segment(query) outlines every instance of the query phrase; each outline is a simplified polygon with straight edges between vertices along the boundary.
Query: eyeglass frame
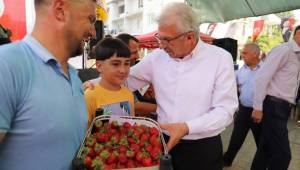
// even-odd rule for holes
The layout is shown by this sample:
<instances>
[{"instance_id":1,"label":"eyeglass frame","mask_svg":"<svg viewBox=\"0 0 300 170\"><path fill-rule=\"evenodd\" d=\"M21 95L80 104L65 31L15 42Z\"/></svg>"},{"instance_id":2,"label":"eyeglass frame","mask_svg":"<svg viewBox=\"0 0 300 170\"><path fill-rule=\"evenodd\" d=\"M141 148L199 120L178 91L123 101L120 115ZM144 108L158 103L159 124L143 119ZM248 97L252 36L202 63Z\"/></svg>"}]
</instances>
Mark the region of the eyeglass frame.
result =
<instances>
[{"instance_id":1,"label":"eyeglass frame","mask_svg":"<svg viewBox=\"0 0 300 170\"><path fill-rule=\"evenodd\" d=\"M157 41L159 44L165 43L163 44L169 44L170 42L175 40L183 36L184 35L188 34L189 33L193 31L188 31L183 33L182 33L172 38L166 38L162 39L158 37L158 33L155 34L154 37Z\"/></svg>"}]
</instances>

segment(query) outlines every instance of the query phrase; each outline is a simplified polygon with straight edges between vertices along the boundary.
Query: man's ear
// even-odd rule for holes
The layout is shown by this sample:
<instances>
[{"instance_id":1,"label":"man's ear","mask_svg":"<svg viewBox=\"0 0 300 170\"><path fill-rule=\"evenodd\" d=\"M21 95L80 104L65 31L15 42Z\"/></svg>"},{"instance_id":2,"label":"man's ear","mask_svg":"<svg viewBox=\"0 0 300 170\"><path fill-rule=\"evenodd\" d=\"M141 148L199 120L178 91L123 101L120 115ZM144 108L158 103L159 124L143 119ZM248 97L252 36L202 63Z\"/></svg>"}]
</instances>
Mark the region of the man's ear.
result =
<instances>
[{"instance_id":1,"label":"man's ear","mask_svg":"<svg viewBox=\"0 0 300 170\"><path fill-rule=\"evenodd\" d=\"M54 14L54 17L59 21L65 21L66 7L66 2L63 0L54 0L53 3L52 9Z\"/></svg>"}]
</instances>

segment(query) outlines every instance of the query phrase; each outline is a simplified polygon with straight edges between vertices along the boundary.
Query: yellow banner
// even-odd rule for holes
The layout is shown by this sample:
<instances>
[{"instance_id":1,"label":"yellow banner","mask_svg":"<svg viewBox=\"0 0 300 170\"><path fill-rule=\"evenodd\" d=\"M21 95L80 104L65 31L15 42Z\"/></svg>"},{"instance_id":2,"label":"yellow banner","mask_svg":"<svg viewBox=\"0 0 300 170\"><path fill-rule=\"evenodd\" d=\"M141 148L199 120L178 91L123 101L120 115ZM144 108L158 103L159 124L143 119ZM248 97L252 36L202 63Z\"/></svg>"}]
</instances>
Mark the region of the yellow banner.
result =
<instances>
[{"instance_id":1,"label":"yellow banner","mask_svg":"<svg viewBox=\"0 0 300 170\"><path fill-rule=\"evenodd\" d=\"M104 0L97 0L96 13L97 17L95 18L98 20L102 20L104 22L108 19L108 15L106 5L106 1Z\"/></svg>"}]
</instances>

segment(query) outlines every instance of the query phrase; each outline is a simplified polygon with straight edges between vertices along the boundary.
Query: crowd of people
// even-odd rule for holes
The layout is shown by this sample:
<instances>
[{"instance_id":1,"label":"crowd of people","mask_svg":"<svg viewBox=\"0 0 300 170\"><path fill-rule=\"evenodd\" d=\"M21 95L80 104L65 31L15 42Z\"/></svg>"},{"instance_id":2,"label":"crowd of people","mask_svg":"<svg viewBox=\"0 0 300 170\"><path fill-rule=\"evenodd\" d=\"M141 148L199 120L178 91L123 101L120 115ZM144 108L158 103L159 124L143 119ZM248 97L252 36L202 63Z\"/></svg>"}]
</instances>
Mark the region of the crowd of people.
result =
<instances>
[{"instance_id":1,"label":"crowd of people","mask_svg":"<svg viewBox=\"0 0 300 170\"><path fill-rule=\"evenodd\" d=\"M72 161L75 157L88 127L95 116L96 110L118 102L122 110L108 114L122 114L134 116L146 116L153 112L157 113L157 120L162 128L168 151L172 157L172 165L175 170L221 170L225 166L231 166L250 129L253 134L257 148L251 170L287 170L291 159L287 127L287 122L292 105L295 104L300 82L300 26L295 28L293 39L274 48L269 52L264 61L260 60L260 47L254 43L247 43L240 52L245 65L235 72L231 54L224 49L202 42L199 38L199 22L192 8L184 3L170 3L163 9L158 18L158 31L155 36L160 48L156 49L137 63L138 55L138 39L128 34L121 34L116 37L107 37L98 42L92 52L96 59L96 67L99 73L99 78L84 83L78 78L76 70L67 63L68 59L82 53L82 41L95 36L96 0L76 1L48 0L35 0L36 22L32 33L19 42L0 46L0 162L0 169L9 170L72 169ZM227 151L223 154L222 140L220 135L234 120L234 127ZM150 102L142 98L139 89L150 86L149 94L154 100Z\"/></svg>"}]
</instances>

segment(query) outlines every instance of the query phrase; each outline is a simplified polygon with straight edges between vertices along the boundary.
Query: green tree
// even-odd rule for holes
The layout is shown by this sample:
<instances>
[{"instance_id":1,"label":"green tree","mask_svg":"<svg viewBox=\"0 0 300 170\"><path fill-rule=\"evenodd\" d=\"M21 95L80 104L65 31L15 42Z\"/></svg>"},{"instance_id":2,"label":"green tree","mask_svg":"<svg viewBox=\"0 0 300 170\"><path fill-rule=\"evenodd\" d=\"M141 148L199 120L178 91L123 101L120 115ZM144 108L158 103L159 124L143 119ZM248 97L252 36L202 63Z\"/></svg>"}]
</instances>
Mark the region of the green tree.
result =
<instances>
[{"instance_id":1,"label":"green tree","mask_svg":"<svg viewBox=\"0 0 300 170\"><path fill-rule=\"evenodd\" d=\"M265 31L263 31L257 39L256 42L259 45L263 52L267 53L274 47L284 42L283 41L283 40L281 32L281 28L278 26L270 26L271 28L272 33Z\"/></svg>"}]
</instances>

